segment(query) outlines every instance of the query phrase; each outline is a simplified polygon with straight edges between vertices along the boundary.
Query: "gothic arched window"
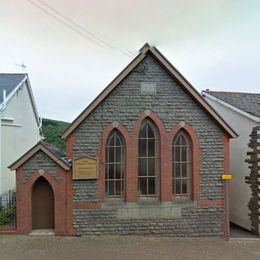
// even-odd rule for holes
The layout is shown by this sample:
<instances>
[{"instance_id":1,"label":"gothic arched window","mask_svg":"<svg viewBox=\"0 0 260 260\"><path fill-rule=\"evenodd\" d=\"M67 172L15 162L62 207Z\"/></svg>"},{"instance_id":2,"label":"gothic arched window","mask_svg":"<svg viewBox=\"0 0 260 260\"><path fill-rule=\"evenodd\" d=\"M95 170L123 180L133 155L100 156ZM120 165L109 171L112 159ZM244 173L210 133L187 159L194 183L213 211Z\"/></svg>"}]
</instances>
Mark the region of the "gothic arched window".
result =
<instances>
[{"instance_id":1,"label":"gothic arched window","mask_svg":"<svg viewBox=\"0 0 260 260\"><path fill-rule=\"evenodd\" d=\"M142 198L147 198L154 197L158 196L159 192L159 137L157 129L151 120L145 119L142 124L139 134L138 143L138 178L139 196Z\"/></svg>"},{"instance_id":2,"label":"gothic arched window","mask_svg":"<svg viewBox=\"0 0 260 260\"><path fill-rule=\"evenodd\" d=\"M173 141L172 152L172 184L173 196L177 198L191 198L192 188L192 173L191 146L191 140L187 134L184 130L180 130L175 137Z\"/></svg>"},{"instance_id":3,"label":"gothic arched window","mask_svg":"<svg viewBox=\"0 0 260 260\"><path fill-rule=\"evenodd\" d=\"M106 156L105 189L105 193L107 198L119 198L119 199L124 197L124 189L125 183L124 185L125 175L125 147L123 139L121 135L118 130L113 130L108 137L106 144Z\"/></svg>"}]
</instances>

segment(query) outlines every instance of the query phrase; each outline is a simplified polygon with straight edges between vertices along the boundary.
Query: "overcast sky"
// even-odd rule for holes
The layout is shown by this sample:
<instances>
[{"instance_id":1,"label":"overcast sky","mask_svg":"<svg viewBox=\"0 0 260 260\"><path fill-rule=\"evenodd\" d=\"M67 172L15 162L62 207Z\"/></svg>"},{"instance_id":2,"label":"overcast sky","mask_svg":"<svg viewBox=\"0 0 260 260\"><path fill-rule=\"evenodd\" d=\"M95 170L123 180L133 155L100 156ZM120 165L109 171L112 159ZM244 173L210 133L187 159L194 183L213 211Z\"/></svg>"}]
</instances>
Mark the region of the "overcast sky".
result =
<instances>
[{"instance_id":1,"label":"overcast sky","mask_svg":"<svg viewBox=\"0 0 260 260\"><path fill-rule=\"evenodd\" d=\"M15 64L25 63L33 90L40 116L71 122L132 59L124 52L137 54L142 45L147 42L157 47L171 62L193 85L199 91L206 89L251 92L260 92L260 0L119 0L0 0L0 72L22 72L21 68ZM87 31L83 31L64 18L66 17ZM73 29L67 27L50 15L54 15ZM48 11L48 14L32 3ZM54 10L60 12L64 17L58 15ZM48 4L52 9L43 4Z\"/></svg>"}]
</instances>

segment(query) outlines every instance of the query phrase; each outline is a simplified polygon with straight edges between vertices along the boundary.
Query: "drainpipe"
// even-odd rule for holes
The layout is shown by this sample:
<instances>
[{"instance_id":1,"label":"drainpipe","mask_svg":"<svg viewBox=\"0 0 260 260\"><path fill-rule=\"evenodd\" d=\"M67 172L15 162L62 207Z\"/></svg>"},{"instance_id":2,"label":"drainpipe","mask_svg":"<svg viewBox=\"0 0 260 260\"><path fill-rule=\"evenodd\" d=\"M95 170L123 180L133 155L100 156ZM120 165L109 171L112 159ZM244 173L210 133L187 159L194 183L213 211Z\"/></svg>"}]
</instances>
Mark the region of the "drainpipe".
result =
<instances>
[{"instance_id":1,"label":"drainpipe","mask_svg":"<svg viewBox=\"0 0 260 260\"><path fill-rule=\"evenodd\" d=\"M0 195L2 192L2 112L6 107L6 91L4 88L3 93L3 100L2 107L0 107Z\"/></svg>"},{"instance_id":2,"label":"drainpipe","mask_svg":"<svg viewBox=\"0 0 260 260\"><path fill-rule=\"evenodd\" d=\"M38 133L39 134L37 142L38 141L40 140L41 142L43 140L42 125L42 117L39 117L39 120Z\"/></svg>"}]
</instances>

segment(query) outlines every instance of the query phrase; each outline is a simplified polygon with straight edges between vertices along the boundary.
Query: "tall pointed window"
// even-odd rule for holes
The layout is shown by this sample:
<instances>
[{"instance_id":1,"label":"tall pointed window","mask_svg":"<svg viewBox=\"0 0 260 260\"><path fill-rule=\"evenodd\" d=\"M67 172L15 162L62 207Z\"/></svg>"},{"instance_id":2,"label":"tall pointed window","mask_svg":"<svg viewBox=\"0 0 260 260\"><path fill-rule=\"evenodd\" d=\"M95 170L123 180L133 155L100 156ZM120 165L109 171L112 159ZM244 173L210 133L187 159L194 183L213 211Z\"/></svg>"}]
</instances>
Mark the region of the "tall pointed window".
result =
<instances>
[{"instance_id":1,"label":"tall pointed window","mask_svg":"<svg viewBox=\"0 0 260 260\"><path fill-rule=\"evenodd\" d=\"M105 186L105 193L107 198L122 199L124 196L124 190L125 168L125 147L123 139L121 135L117 130L113 130L109 136L106 143L106 163Z\"/></svg>"},{"instance_id":2,"label":"tall pointed window","mask_svg":"<svg viewBox=\"0 0 260 260\"><path fill-rule=\"evenodd\" d=\"M191 159L191 142L189 137L185 131L181 129L176 136L173 141L172 154L173 170L172 175L173 181L172 179L173 196L178 198L191 199L191 172L192 168Z\"/></svg>"},{"instance_id":3,"label":"tall pointed window","mask_svg":"<svg viewBox=\"0 0 260 260\"><path fill-rule=\"evenodd\" d=\"M138 145L138 178L139 194L140 198L150 198L158 196L159 192L159 141L158 132L151 120L147 119L143 121L139 134Z\"/></svg>"}]
</instances>

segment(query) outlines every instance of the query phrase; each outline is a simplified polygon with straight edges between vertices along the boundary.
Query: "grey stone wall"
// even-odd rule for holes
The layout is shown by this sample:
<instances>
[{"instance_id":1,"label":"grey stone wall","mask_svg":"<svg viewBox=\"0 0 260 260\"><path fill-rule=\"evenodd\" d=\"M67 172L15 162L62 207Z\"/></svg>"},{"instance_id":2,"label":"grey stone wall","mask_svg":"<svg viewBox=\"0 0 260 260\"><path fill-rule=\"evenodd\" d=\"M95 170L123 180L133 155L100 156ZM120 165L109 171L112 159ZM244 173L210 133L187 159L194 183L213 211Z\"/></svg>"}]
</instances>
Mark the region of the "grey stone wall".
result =
<instances>
[{"instance_id":1,"label":"grey stone wall","mask_svg":"<svg viewBox=\"0 0 260 260\"><path fill-rule=\"evenodd\" d=\"M142 203L132 203L132 205L123 205L119 203L119 205L103 205L102 210L88 210L82 209L74 210L75 221L73 226L76 230L77 235L141 235L164 236L187 237L208 237L215 236L222 237L223 233L220 220L223 216L223 207L198 208L191 203L187 205L176 204L172 201L171 205L145 205Z\"/></svg>"},{"instance_id":2,"label":"grey stone wall","mask_svg":"<svg viewBox=\"0 0 260 260\"><path fill-rule=\"evenodd\" d=\"M97 188L98 188L97 184L95 180L90 180L86 181L75 181L73 185L74 196L73 201L76 202L81 202L96 203L98 202L97 195Z\"/></svg>"},{"instance_id":3,"label":"grey stone wall","mask_svg":"<svg viewBox=\"0 0 260 260\"><path fill-rule=\"evenodd\" d=\"M37 153L22 165L22 168L25 174L25 178L21 181L25 184L28 180L34 173L39 171L40 170L47 171L54 179L57 183L60 183L60 180L58 176L56 175L58 170L60 169L59 165L54 161L43 152L42 151L38 151Z\"/></svg>"},{"instance_id":4,"label":"grey stone wall","mask_svg":"<svg viewBox=\"0 0 260 260\"><path fill-rule=\"evenodd\" d=\"M86 156L95 156L103 129L110 123L116 121L125 126L131 136L134 125L140 114L146 110L150 110L158 115L162 121L168 134L172 128L182 120L192 126L198 136L201 153L200 187L201 191L200 200L219 200L223 198L221 175L223 172L222 163L224 158L222 154L223 144L220 140L224 133L216 124L214 120L203 110L194 101L172 77L156 62L152 56L148 56L141 62L133 72L124 79L121 83L74 131L75 143L73 147L75 158ZM181 219L171 218L149 221L149 219L136 221L134 220L121 220L115 221L118 233L125 233L130 227L133 234L139 234L149 232L143 230L145 226L151 224L158 228L157 233L166 233L159 230L161 223L165 223L166 229L172 230L172 233L180 235L184 232L192 233L181 227L184 226L193 226L190 230L194 230L194 236L206 234L214 232L213 236L221 234L220 227L223 223L223 208L196 208L194 205L194 209L183 209ZM74 211L76 220L74 225L78 233L87 234L95 229L99 232L106 234L113 233L114 226L110 223L105 224L106 217L111 223L115 218L115 211L105 210L78 210ZM91 192L96 189L95 182L83 181L76 181L73 187L75 192L74 201L83 202L95 201L95 198L89 196L90 193L82 187L86 187ZM141 82L151 82L157 84L156 94L141 94ZM94 222L97 218L104 222L97 224L102 226L96 227ZM123 228L120 232L118 228ZM96 194L95 190L92 194Z\"/></svg>"}]
</instances>

